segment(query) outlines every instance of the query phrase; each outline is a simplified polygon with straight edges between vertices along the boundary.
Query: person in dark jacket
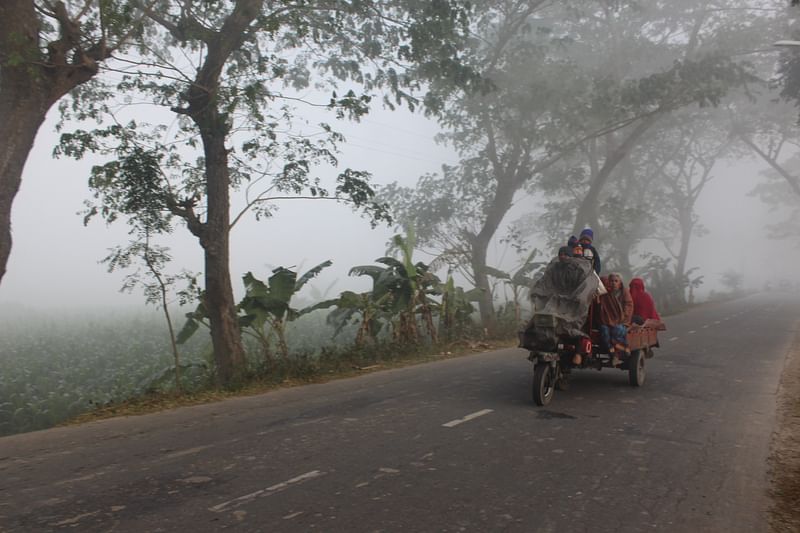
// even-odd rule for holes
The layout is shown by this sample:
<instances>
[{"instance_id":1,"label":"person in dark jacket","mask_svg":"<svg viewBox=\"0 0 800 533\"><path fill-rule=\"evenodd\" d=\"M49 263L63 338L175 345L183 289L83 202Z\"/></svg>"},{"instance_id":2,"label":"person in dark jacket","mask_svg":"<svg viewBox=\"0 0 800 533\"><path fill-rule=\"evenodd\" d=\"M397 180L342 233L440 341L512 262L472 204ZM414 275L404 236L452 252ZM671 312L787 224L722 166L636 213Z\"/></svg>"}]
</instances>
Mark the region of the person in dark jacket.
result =
<instances>
[{"instance_id":1,"label":"person in dark jacket","mask_svg":"<svg viewBox=\"0 0 800 533\"><path fill-rule=\"evenodd\" d=\"M596 249L593 245L593 230L588 227L582 230L578 238L578 243L583 247L583 256L592 261L592 265L598 276L601 271L601 259Z\"/></svg>"}]
</instances>

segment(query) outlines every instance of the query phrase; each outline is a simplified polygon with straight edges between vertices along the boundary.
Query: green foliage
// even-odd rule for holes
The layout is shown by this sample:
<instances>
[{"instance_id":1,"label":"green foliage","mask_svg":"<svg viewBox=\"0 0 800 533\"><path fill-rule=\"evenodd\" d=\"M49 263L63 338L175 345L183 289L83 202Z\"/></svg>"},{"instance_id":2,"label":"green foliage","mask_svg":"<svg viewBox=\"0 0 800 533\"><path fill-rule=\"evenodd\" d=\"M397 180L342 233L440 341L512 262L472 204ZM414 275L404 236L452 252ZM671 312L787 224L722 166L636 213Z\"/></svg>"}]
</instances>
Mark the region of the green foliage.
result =
<instances>
[{"instance_id":1,"label":"green foliage","mask_svg":"<svg viewBox=\"0 0 800 533\"><path fill-rule=\"evenodd\" d=\"M471 302L476 301L475 297L467 292L461 287L456 286L452 276L448 277L442 289L442 299L439 314L440 337L446 340L454 340L466 336L474 327L471 318L474 308Z\"/></svg>"},{"instance_id":2,"label":"green foliage","mask_svg":"<svg viewBox=\"0 0 800 533\"><path fill-rule=\"evenodd\" d=\"M2 317L3 327L0 336L0 435L47 428L92 409L118 403L154 391L174 391L174 363L170 352L168 335L162 319L154 314L112 313L52 315L22 311ZM211 369L207 360L207 337L199 335L184 347L181 388L190 391L206 386L210 383Z\"/></svg>"},{"instance_id":3,"label":"green foliage","mask_svg":"<svg viewBox=\"0 0 800 533\"><path fill-rule=\"evenodd\" d=\"M469 62L492 82L491 91L466 93L451 87L435 86L444 105L439 123L446 129L439 137L460 152L460 163L421 177L414 189L393 184L381 191L381 199L389 203L398 222L416 224L421 244L434 249L441 259L471 281L484 285L483 271L503 277L486 265L487 245L523 190L542 199L546 211L523 216L522 226L528 234L543 233L550 244L564 243L572 227L589 222L600 235L617 235L620 239L608 239L610 264L628 270L630 250L641 239L652 236L651 209L655 203L663 203L669 192L655 190L646 170L618 168L636 157L637 143L615 154L628 138L635 143L657 118L686 109L685 118L697 116L696 107L718 106L731 91L757 82L753 64L730 54L732 39L763 41L764 20L755 20L741 1L729 9L712 10L688 0L667 3L651 2L514 3L486 2L476 6L475 39L470 43ZM651 140L657 145L670 124ZM490 314L482 301L482 317ZM641 184L635 195L627 193ZM643 200L641 190L651 193ZM480 287L491 294L491 286ZM590 207L583 211L584 198Z\"/></svg>"},{"instance_id":4,"label":"green foliage","mask_svg":"<svg viewBox=\"0 0 800 533\"><path fill-rule=\"evenodd\" d=\"M115 87L125 100L146 102L177 114L176 130L133 123L120 128L110 105L101 108L115 126L62 135L61 152L79 158L88 151L109 154L113 160L94 170L91 182L99 205L89 205L87 217L100 213L108 221L122 215L129 217L133 226L152 231L170 231L170 218L180 217L205 251L209 277L226 271L229 231L250 210L257 218L274 214L276 201L297 198L327 198L329 187L314 172L319 165L338 166L336 155L343 138L325 123L312 132L298 110L299 105L321 106L301 96L308 88L331 93L327 107L338 118L358 119L368 111L373 91L386 93L387 101L415 108L427 81L444 78L466 86L480 78L460 63L458 55L467 36L469 4L456 0L419 0L339 2L309 6L308 2L289 3L188 0L158 2L158 6L139 6L153 23L153 31ZM231 307L230 280L206 279L208 319L217 322L212 333L220 381L236 382L244 359L236 328L229 327L236 311ZM374 202L369 173L347 168L337 176L333 197L362 211L375 224L389 219L386 204ZM230 193L245 188L245 208L230 216ZM284 353L280 317L273 325Z\"/></svg>"},{"instance_id":5,"label":"green foliage","mask_svg":"<svg viewBox=\"0 0 800 533\"><path fill-rule=\"evenodd\" d=\"M395 235L392 240L392 247L401 253L402 260L390 256L380 257L375 261L387 266L385 268L369 265L352 267L350 275L369 275L373 280L373 288L369 299L379 304L384 316L391 316L393 336L400 342L419 342L420 336L416 316L420 316L432 341L436 343L437 333L433 318L434 310L440 305L430 297L441 294L441 282L428 265L421 262L413 263L413 253L416 242L415 231L409 227L406 231L406 235ZM367 317L362 312L362 318Z\"/></svg>"},{"instance_id":6,"label":"green foliage","mask_svg":"<svg viewBox=\"0 0 800 533\"><path fill-rule=\"evenodd\" d=\"M468 30L470 5L459 0L335 3L309 10L302 3L273 10L269 5L257 6L257 12L237 11L237 3L229 1L211 3L198 1L161 3L146 43L142 43L142 64L124 74L116 87L104 95L120 94L129 100L144 100L185 115L192 120L181 120L173 143L160 142L165 128L134 123L63 134L58 153L78 158L91 151L110 155L116 159L93 171L92 187L99 202L87 212L93 216L99 209L107 220L122 214L136 217L141 211L129 203L136 197L164 212L184 213L171 207L186 203L197 206L206 192L204 171L207 160L193 157L177 147L197 147L205 127L193 113L193 77L205 74L202 69L172 59L175 55L196 53L210 69L220 68L213 83L196 81L215 93L213 101L219 112L210 133L230 141L231 154L227 162L234 190L246 184L255 194L248 206L258 217L274 215L274 198L288 193L322 198L332 195L312 170L320 164L337 165L336 151L343 137L324 122L316 139L304 128L300 107L315 104L280 89L304 90L314 85L332 93L328 106L339 117L357 118L368 112L372 91L386 90L393 104L419 105L419 99L412 93L421 89L423 80L444 79L458 86L480 84L480 77L459 62L458 52L464 44ZM389 220L386 204L374 202L369 173L347 168L338 175L332 196L363 210L373 224ZM231 43L230 56L205 55L207 47L218 47L215 30ZM225 29L249 20L242 37L223 33L223 23L231 21ZM140 176L131 176L124 166L143 161ZM340 82L362 87L361 94L355 88L338 89Z\"/></svg>"},{"instance_id":7,"label":"green foliage","mask_svg":"<svg viewBox=\"0 0 800 533\"><path fill-rule=\"evenodd\" d=\"M374 291L370 291L358 294L351 291L343 291L337 299L324 301L322 305L336 307L327 315L327 323L334 328L334 336L339 335L347 326L357 325L357 332L355 336L355 347L360 347L367 343L372 343L376 342L383 329L390 322L391 312L386 308L390 297L389 293L377 295ZM356 267L349 272L352 274L367 273L363 269Z\"/></svg>"},{"instance_id":8,"label":"green foliage","mask_svg":"<svg viewBox=\"0 0 800 533\"><path fill-rule=\"evenodd\" d=\"M522 314L522 306L526 293L532 286L537 273L543 270L548 263L547 261L537 261L533 260L541 253L538 249L534 248L521 257L522 259L512 272L508 272L492 267L486 267L487 274L501 281L511 292L511 299L503 309L507 314L510 308L511 320L505 318L502 313L498 313L498 320L504 320L519 325ZM517 254L525 254L525 249L517 245Z\"/></svg>"},{"instance_id":9,"label":"green foliage","mask_svg":"<svg viewBox=\"0 0 800 533\"><path fill-rule=\"evenodd\" d=\"M327 307L333 304L323 302L298 310L291 306L292 299L305 285L325 268L330 267L333 263L329 260L314 267L299 277L295 271L282 267L276 267L265 283L248 271L243 277L246 294L237 305L239 327L259 342L263 358L267 361L273 361L273 345L277 343L279 354L284 359L290 355L285 335L287 323L315 310ZM187 320L177 337L177 343L182 344L194 335L201 325L207 325L209 316L204 298L201 294L201 302L195 310L186 315Z\"/></svg>"}]
</instances>

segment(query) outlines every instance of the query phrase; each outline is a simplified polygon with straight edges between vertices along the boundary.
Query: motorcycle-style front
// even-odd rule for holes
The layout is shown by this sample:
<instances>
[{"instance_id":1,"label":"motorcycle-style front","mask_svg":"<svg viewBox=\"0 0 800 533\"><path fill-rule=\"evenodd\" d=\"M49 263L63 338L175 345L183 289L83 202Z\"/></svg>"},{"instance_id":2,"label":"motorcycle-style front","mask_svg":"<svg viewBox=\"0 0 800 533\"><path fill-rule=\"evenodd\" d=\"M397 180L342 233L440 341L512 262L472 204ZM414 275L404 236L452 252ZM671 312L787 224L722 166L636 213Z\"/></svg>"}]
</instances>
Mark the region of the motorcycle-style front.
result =
<instances>
[{"instance_id":1,"label":"motorcycle-style front","mask_svg":"<svg viewBox=\"0 0 800 533\"><path fill-rule=\"evenodd\" d=\"M555 351L531 350L529 360L534 363L534 369L532 387L533 399L537 405L542 406L549 404L553 397L555 390L566 390L568 386L568 375L573 367L585 368L594 365L592 340L586 337L582 337L558 343Z\"/></svg>"}]
</instances>

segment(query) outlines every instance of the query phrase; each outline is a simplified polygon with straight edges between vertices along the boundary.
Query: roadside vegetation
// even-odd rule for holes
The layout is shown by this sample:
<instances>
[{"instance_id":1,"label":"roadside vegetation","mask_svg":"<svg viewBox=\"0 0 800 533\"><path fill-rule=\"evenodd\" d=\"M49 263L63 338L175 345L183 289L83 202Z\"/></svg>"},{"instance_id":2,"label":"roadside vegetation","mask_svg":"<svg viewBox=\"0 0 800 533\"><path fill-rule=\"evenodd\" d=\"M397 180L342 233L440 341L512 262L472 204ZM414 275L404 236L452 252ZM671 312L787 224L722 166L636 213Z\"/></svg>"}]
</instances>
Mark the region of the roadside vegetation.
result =
<instances>
[{"instance_id":1,"label":"roadside vegetation","mask_svg":"<svg viewBox=\"0 0 800 533\"><path fill-rule=\"evenodd\" d=\"M237 388L219 388L215 377L210 336L202 329L181 345L180 390L176 389L175 368L168 332L161 314L155 311L126 311L68 316L20 311L0 318L4 324L0 339L0 436L48 428L73 420L87 420L123 414L132 414L215 400L229 396L261 392L277 387L323 380L418 362L435 360L496 347L514 345L514 338L485 339L480 328L465 322L456 337L445 335L435 343L428 337L413 343L396 341L385 333L370 341L355 342L361 324L340 325L327 319L327 311L314 311L290 323L285 332L285 343L292 348L285 354L266 355L262 341L246 336L247 370L245 378ZM276 341L270 348L279 348Z\"/></svg>"},{"instance_id":2,"label":"roadside vegetation","mask_svg":"<svg viewBox=\"0 0 800 533\"><path fill-rule=\"evenodd\" d=\"M0 431L7 433L47 427L76 414L156 392L189 395L208 390L239 390L256 381L276 383L407 354L433 353L472 339L511 339L526 317L527 286L569 236L590 225L603 258L603 272L642 277L663 315L691 306L705 278L689 253L695 238L705 233L697 203L722 162L753 157L771 168L754 193L787 218L776 237L797 235L800 183L787 156L800 141L790 52L770 53L775 36L789 33L795 11L783 0L728 0L723 5L693 0L618 2L591 0L584 2L423 0L299 2L163 0L48 1L5 0L0 6L0 137L17 140L0 151L0 281L11 251L10 214L25 162L48 109L59 107L57 158L92 159L84 220L126 224L130 236L104 259L108 269L128 272L123 289L143 292L146 302L161 310L161 326L152 318L120 318L120 322L9 317L0 331ZM281 232L279 206L286 202L341 202L373 224L389 224L398 232L386 254L377 253L374 264L351 266L350 275L371 281L369 290L309 299L301 292L331 261L302 272L283 265L271 271L232 275L230 239L243 217L272 218ZM376 105L424 113L440 126L437 140L455 151L458 161L422 176L385 176L380 186L366 168L340 168L339 157L348 140L338 131L345 121L356 123ZM191 236L204 260L203 272L189 272L164 244L178 231ZM722 280L732 295L741 290L741 274L731 271Z\"/></svg>"}]
</instances>

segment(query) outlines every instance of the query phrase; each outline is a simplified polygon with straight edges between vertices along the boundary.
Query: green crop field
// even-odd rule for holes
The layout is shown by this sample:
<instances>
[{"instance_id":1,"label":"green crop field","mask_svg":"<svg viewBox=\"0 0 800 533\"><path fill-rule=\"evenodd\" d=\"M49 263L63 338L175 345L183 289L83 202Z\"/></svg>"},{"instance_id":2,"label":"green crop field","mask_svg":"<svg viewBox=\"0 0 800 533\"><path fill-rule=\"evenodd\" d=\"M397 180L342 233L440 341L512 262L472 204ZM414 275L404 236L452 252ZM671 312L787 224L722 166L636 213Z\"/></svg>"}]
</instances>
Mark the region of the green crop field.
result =
<instances>
[{"instance_id":1,"label":"green crop field","mask_svg":"<svg viewBox=\"0 0 800 533\"><path fill-rule=\"evenodd\" d=\"M157 312L149 310L140 312L112 312L108 313L44 315L30 312L0 316L0 436L50 427L71 417L95 408L142 394L153 388L174 386L172 380L173 359L169 347L169 339L164 321ZM186 371L186 386L197 386L197 382L206 379L208 366L204 358L208 342L207 335L198 335L191 344L182 348L182 362L195 371Z\"/></svg>"},{"instance_id":2,"label":"green crop field","mask_svg":"<svg viewBox=\"0 0 800 533\"><path fill-rule=\"evenodd\" d=\"M156 390L170 390L174 388L174 365L166 325L160 312L152 309L137 311L54 313L43 314L26 311L0 314L0 436L51 427L70 418L98 407L120 402ZM211 382L210 341L207 332L201 331L180 347L183 389L190 390L206 386ZM332 345L333 330L325 324L325 313L314 313L290 324L287 330L287 340L292 352L314 355L324 346ZM257 368L261 361L257 346L245 338L251 365ZM184 322L181 313L175 312L178 327Z\"/></svg>"}]
</instances>

